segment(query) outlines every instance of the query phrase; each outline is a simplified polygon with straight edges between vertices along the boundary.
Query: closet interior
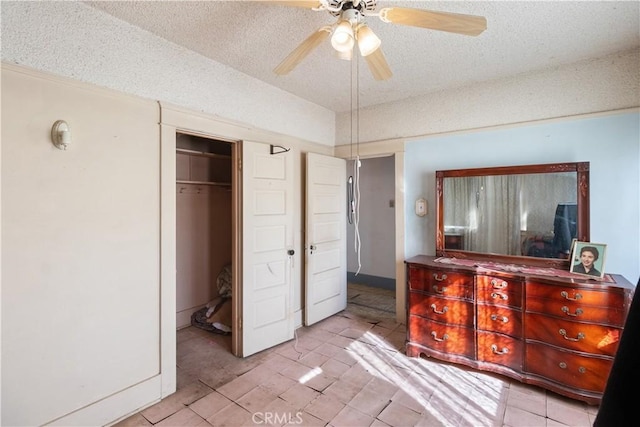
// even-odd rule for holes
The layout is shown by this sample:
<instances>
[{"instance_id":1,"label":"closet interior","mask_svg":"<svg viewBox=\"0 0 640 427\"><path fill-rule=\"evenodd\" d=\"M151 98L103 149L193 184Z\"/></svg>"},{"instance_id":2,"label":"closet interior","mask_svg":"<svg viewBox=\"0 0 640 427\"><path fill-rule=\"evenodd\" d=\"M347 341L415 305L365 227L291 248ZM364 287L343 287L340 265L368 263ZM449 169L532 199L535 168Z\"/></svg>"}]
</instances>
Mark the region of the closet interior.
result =
<instances>
[{"instance_id":1,"label":"closet interior","mask_svg":"<svg viewBox=\"0 0 640 427\"><path fill-rule=\"evenodd\" d=\"M199 322L198 326L204 329L211 325L213 332L229 333L231 325L231 305L232 219L232 143L185 134L177 133L176 138L176 259L177 266L176 301L176 320L178 329L192 325L194 321Z\"/></svg>"}]
</instances>

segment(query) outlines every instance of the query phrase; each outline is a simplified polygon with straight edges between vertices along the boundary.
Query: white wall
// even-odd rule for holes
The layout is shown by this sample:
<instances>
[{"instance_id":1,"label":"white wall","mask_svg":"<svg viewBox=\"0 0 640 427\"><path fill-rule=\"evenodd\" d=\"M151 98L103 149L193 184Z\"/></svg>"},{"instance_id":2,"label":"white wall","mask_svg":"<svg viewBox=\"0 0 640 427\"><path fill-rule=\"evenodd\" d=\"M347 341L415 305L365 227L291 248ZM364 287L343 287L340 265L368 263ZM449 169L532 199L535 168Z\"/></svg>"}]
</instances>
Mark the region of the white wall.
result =
<instances>
[{"instance_id":1,"label":"white wall","mask_svg":"<svg viewBox=\"0 0 640 427\"><path fill-rule=\"evenodd\" d=\"M410 138L462 130L586 114L640 106L640 49L601 58L499 80L478 83L468 86L363 109L359 112L360 122L359 130L360 142L382 141L391 139ZM351 113L342 113L337 116L336 129L336 140L338 145L348 143L351 130Z\"/></svg>"},{"instance_id":2,"label":"white wall","mask_svg":"<svg viewBox=\"0 0 640 427\"><path fill-rule=\"evenodd\" d=\"M421 254L435 254L435 216L431 214L421 218L410 213L417 198L426 197L433 213L435 206L435 171L439 170L512 165L586 161L590 162L590 241L607 244L606 272L622 274L633 283L637 283L640 271L640 113L634 112L529 124L498 129L422 138L407 143L405 147L406 221L406 257Z\"/></svg>"},{"instance_id":3,"label":"white wall","mask_svg":"<svg viewBox=\"0 0 640 427\"><path fill-rule=\"evenodd\" d=\"M21 65L136 95L148 99L164 101L196 111L201 111L235 121L241 121L246 125L293 136L333 147L335 135L335 116L333 112L250 77L169 42L150 33L76 1L4 2L0 3L2 20L2 61Z\"/></svg>"},{"instance_id":4,"label":"white wall","mask_svg":"<svg viewBox=\"0 0 640 427\"><path fill-rule=\"evenodd\" d=\"M62 424L103 424L113 420L114 413L104 408L113 404L113 393L123 392L115 414L131 411L160 397L160 288L159 284L160 268L159 108L157 103L40 77L3 67L2 72L2 314L2 425L40 425L57 420ZM53 123L59 119L67 120L72 133L71 144L65 152L51 144L50 132ZM93 402L100 402L97 407L87 408ZM75 412L70 418L59 418Z\"/></svg>"},{"instance_id":5,"label":"white wall","mask_svg":"<svg viewBox=\"0 0 640 427\"><path fill-rule=\"evenodd\" d=\"M361 240L360 261L361 265L360 274L384 278L395 279L395 207L389 205L390 200L395 204L395 180L394 157L389 156L361 160L360 177L360 216L359 229ZM347 228L347 250L348 258L347 271L354 274L358 269L358 258L354 249L354 239L355 225L349 224ZM348 161L347 166L347 176L355 176L353 169L353 161Z\"/></svg>"}]
</instances>

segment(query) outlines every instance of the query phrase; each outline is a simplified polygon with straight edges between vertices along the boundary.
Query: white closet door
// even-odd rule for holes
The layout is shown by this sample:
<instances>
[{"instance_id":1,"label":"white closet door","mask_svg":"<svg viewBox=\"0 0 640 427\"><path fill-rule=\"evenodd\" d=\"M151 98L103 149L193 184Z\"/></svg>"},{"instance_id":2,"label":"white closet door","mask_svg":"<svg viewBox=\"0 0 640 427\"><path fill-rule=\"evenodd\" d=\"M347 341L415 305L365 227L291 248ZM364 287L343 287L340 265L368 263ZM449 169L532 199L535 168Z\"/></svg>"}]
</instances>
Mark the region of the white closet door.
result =
<instances>
[{"instance_id":1,"label":"white closet door","mask_svg":"<svg viewBox=\"0 0 640 427\"><path fill-rule=\"evenodd\" d=\"M294 251L293 202L293 152L270 155L270 145L244 141L242 141L242 258L242 357L250 355L293 338L294 334L292 272L292 256L288 253Z\"/></svg>"}]
</instances>

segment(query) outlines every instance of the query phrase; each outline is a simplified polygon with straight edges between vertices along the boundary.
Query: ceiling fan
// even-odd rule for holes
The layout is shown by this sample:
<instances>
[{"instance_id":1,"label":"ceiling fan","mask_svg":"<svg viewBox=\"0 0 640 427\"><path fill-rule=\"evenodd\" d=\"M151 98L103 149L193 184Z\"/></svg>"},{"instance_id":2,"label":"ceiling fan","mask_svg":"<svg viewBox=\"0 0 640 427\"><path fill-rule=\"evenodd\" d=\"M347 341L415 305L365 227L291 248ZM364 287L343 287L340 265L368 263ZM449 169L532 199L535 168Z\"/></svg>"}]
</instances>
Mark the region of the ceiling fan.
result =
<instances>
[{"instance_id":1,"label":"ceiling fan","mask_svg":"<svg viewBox=\"0 0 640 427\"><path fill-rule=\"evenodd\" d=\"M357 42L360 54L364 57L375 80L385 80L391 77L392 73L380 47L381 41L365 23L365 17L376 16L384 22L468 35L477 36L486 29L486 21L485 17L418 9L398 7L388 7L375 11L377 0L316 0L314 1L272 1L272 3L295 7L307 8L316 11L327 11L339 19L332 25L324 26L316 30L284 59L273 71L279 75L288 74L314 49L330 35L332 45L340 58L350 60L353 53L353 47Z\"/></svg>"}]
</instances>

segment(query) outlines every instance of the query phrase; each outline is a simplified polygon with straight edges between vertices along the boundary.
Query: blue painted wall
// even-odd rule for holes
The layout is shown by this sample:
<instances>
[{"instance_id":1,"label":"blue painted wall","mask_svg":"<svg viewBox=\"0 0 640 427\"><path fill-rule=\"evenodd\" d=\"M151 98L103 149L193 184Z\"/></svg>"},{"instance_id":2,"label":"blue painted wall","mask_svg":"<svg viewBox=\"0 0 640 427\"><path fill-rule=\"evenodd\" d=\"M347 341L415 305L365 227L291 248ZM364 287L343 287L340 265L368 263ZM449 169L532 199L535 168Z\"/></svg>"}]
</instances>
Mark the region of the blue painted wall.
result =
<instances>
[{"instance_id":1,"label":"blue painted wall","mask_svg":"<svg viewBox=\"0 0 640 427\"><path fill-rule=\"evenodd\" d=\"M627 112L597 117L561 120L536 124L526 124L498 129L424 138L406 143L405 156L405 184L406 198L405 251L407 257L419 254L435 255L435 170L584 161L590 162L591 241L607 244L605 272L622 274L635 285L640 277L640 112ZM428 199L429 211L426 217L418 217L413 213L415 200L420 197Z\"/></svg>"}]
</instances>

